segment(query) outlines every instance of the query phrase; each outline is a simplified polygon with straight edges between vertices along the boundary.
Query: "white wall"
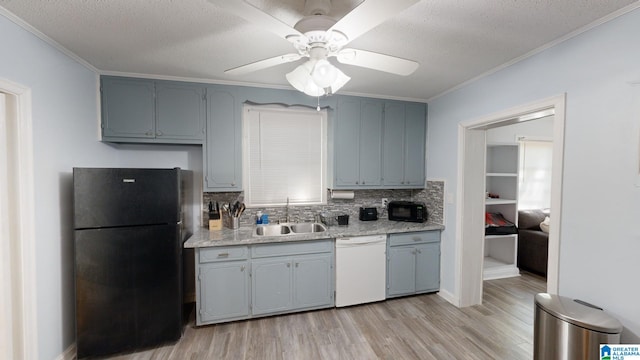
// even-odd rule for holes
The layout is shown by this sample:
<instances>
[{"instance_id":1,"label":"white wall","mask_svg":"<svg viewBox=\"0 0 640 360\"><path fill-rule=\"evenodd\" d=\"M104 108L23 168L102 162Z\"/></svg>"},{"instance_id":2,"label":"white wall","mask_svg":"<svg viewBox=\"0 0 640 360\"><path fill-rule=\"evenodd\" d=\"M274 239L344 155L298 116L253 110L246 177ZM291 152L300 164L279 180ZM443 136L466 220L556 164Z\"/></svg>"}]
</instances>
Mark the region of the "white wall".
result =
<instances>
[{"instance_id":1,"label":"white wall","mask_svg":"<svg viewBox=\"0 0 640 360\"><path fill-rule=\"evenodd\" d=\"M429 102L428 177L447 179L450 189L455 189L457 181L458 124L515 106L566 93L566 110L563 200L560 246L559 294L580 299L602 306L624 323L623 340L640 343L640 308L637 304L640 297L638 257L640 253L640 228L637 223L640 212L640 187L635 186L638 170L640 115L632 103L634 88L630 83L640 83L640 48L637 35L640 31L640 8L536 55L469 84ZM442 288L454 294L456 288L454 272L459 265L455 263L456 213L455 203L446 207L446 229L443 233L442 261L443 265Z\"/></svg>"},{"instance_id":2,"label":"white wall","mask_svg":"<svg viewBox=\"0 0 640 360\"><path fill-rule=\"evenodd\" d=\"M99 142L99 124L97 90L98 78L94 72L67 57L33 35L0 15L0 43L3 49L0 59L0 77L32 89L33 115L35 210L37 224L35 232L37 297L38 349L40 359L54 359L75 341L72 210L71 196L72 168L85 166L124 167L178 167L195 170L197 179L202 174L202 153L197 146L138 146L130 145L114 146Z\"/></svg>"}]
</instances>

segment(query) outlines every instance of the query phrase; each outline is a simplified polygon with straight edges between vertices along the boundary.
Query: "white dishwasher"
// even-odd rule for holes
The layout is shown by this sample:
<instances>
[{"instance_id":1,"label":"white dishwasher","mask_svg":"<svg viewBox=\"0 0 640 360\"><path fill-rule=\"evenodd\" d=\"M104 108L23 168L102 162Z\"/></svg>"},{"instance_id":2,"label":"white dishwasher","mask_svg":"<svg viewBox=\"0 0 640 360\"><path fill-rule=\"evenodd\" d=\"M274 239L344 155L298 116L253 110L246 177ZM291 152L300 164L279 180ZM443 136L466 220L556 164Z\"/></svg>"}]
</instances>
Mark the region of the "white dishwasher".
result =
<instances>
[{"instance_id":1,"label":"white dishwasher","mask_svg":"<svg viewBox=\"0 0 640 360\"><path fill-rule=\"evenodd\" d=\"M336 239L336 293L335 306L339 307L384 300L386 292L386 235L375 235L373 236L362 236Z\"/></svg>"}]
</instances>

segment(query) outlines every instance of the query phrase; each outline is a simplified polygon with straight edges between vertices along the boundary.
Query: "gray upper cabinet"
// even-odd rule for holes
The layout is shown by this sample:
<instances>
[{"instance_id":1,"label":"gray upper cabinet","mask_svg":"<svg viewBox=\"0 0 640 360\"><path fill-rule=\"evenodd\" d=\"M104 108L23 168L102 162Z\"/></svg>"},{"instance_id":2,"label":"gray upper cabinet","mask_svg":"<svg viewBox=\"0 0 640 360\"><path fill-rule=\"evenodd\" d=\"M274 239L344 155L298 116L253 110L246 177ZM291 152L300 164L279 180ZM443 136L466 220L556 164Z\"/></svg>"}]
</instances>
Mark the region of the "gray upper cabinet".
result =
<instances>
[{"instance_id":1,"label":"gray upper cabinet","mask_svg":"<svg viewBox=\"0 0 640 360\"><path fill-rule=\"evenodd\" d=\"M195 140L202 141L205 137L205 109L204 88L199 86L170 82L156 82L156 138L160 139L163 138L177 140Z\"/></svg>"},{"instance_id":2,"label":"gray upper cabinet","mask_svg":"<svg viewBox=\"0 0 640 360\"><path fill-rule=\"evenodd\" d=\"M200 144L205 138L205 114L204 87L197 84L103 76L101 81L102 113L102 127L103 141L145 143L153 142L160 143L169 143Z\"/></svg>"},{"instance_id":3,"label":"gray upper cabinet","mask_svg":"<svg viewBox=\"0 0 640 360\"><path fill-rule=\"evenodd\" d=\"M423 188L425 184L425 154L426 132L426 104L397 102L386 102L384 112L383 172L383 185L388 188Z\"/></svg>"},{"instance_id":4,"label":"gray upper cabinet","mask_svg":"<svg viewBox=\"0 0 640 360\"><path fill-rule=\"evenodd\" d=\"M103 140L108 140L112 138L122 138L141 139L155 139L155 86L152 80L118 78L103 77L101 86L102 108L102 124Z\"/></svg>"},{"instance_id":5,"label":"gray upper cabinet","mask_svg":"<svg viewBox=\"0 0 640 360\"><path fill-rule=\"evenodd\" d=\"M375 188L381 185L382 178L381 167L382 145L382 124L383 102L375 100L350 97L341 97L338 101L335 125L334 151L335 159L334 188Z\"/></svg>"},{"instance_id":6,"label":"gray upper cabinet","mask_svg":"<svg viewBox=\"0 0 640 360\"><path fill-rule=\"evenodd\" d=\"M389 101L343 96L338 99L337 110L334 133L334 173L333 188L357 189L364 188L370 189L381 188L389 189L398 188L425 188L426 104L397 101Z\"/></svg>"},{"instance_id":7,"label":"gray upper cabinet","mask_svg":"<svg viewBox=\"0 0 640 360\"><path fill-rule=\"evenodd\" d=\"M212 86L207 89L207 136L205 144L204 161L205 166L204 191L238 191L242 189L241 177L242 173L241 138L241 120L240 107L237 103L236 95L229 88Z\"/></svg>"}]
</instances>

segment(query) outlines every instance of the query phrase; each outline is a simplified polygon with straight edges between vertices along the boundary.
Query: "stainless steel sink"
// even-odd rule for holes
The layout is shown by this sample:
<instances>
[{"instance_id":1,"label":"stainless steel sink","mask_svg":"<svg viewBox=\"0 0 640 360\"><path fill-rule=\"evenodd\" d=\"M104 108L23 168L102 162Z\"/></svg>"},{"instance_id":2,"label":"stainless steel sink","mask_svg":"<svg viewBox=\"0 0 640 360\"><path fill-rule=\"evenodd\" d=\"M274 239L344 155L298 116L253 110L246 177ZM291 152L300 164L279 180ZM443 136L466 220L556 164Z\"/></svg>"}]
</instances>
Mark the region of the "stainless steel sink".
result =
<instances>
[{"instance_id":1,"label":"stainless steel sink","mask_svg":"<svg viewBox=\"0 0 640 360\"><path fill-rule=\"evenodd\" d=\"M327 230L326 226L320 223L311 222L307 223L290 223L284 224L262 225L256 227L255 235L260 236L278 236L299 234L310 233L325 232Z\"/></svg>"},{"instance_id":2,"label":"stainless steel sink","mask_svg":"<svg viewBox=\"0 0 640 360\"><path fill-rule=\"evenodd\" d=\"M281 224L275 224L273 225L264 225L256 227L256 235L263 236L271 236L286 235L291 233L291 229L287 225Z\"/></svg>"},{"instance_id":3,"label":"stainless steel sink","mask_svg":"<svg viewBox=\"0 0 640 360\"><path fill-rule=\"evenodd\" d=\"M296 223L290 225L292 232L297 233L308 233L323 232L327 230L326 226L322 224L318 223Z\"/></svg>"}]
</instances>

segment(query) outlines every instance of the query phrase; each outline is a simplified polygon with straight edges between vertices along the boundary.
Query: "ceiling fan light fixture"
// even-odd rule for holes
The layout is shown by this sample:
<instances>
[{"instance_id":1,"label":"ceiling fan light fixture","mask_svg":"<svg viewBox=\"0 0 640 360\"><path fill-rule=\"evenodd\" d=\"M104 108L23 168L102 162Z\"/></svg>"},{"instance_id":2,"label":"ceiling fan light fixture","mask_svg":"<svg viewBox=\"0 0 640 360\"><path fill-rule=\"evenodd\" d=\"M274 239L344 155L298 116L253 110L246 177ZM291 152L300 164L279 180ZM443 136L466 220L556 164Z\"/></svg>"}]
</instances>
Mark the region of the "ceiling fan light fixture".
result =
<instances>
[{"instance_id":1,"label":"ceiling fan light fixture","mask_svg":"<svg viewBox=\"0 0 640 360\"><path fill-rule=\"evenodd\" d=\"M323 88L330 87L337 79L339 70L328 61L325 59L319 59L316 63L311 74L313 80L319 87Z\"/></svg>"},{"instance_id":2,"label":"ceiling fan light fixture","mask_svg":"<svg viewBox=\"0 0 640 360\"><path fill-rule=\"evenodd\" d=\"M328 87L330 90L329 94L333 94L335 93L347 83L351 78L345 74L340 70L339 69L334 67L335 70L337 74L336 78L333 82L330 87Z\"/></svg>"},{"instance_id":3,"label":"ceiling fan light fixture","mask_svg":"<svg viewBox=\"0 0 640 360\"><path fill-rule=\"evenodd\" d=\"M321 96L325 94L324 88L318 86L314 81L311 75L312 70L314 61L310 60L297 67L292 71L286 74L286 78L289 83L297 90L306 94L310 96Z\"/></svg>"},{"instance_id":4,"label":"ceiling fan light fixture","mask_svg":"<svg viewBox=\"0 0 640 360\"><path fill-rule=\"evenodd\" d=\"M312 59L300 65L290 72L286 74L286 79L295 89L308 95L316 97L335 93L347 83L351 78L344 73L325 59L316 60Z\"/></svg>"}]
</instances>

